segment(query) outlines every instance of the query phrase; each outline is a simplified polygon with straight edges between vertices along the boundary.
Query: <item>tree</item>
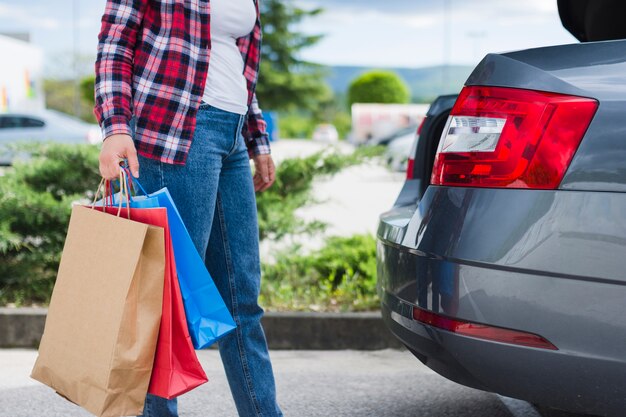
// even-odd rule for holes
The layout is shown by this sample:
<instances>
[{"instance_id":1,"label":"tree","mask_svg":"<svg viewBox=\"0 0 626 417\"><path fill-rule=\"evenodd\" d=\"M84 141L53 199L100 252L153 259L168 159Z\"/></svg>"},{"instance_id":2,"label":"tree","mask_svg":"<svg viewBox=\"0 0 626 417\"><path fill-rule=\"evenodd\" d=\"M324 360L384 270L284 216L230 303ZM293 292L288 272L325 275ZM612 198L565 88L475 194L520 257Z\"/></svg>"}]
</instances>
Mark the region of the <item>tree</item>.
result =
<instances>
[{"instance_id":1,"label":"tree","mask_svg":"<svg viewBox=\"0 0 626 417\"><path fill-rule=\"evenodd\" d=\"M297 31L293 28L304 19L318 15L323 11L319 9L306 10L293 5L292 0L266 0L262 3L263 11L263 40L261 64L257 89L257 95L262 108L284 111L301 110L314 110L320 101L328 99L328 89L324 80L323 67L300 59L298 55L304 49L314 45L323 37L319 35L307 35Z\"/></svg>"},{"instance_id":2,"label":"tree","mask_svg":"<svg viewBox=\"0 0 626 417\"><path fill-rule=\"evenodd\" d=\"M70 79L66 80L62 79L44 79L44 89L46 100L46 108L53 109L71 115L75 115L74 103L75 85L74 81ZM93 82L90 87L86 87L81 82L80 101L80 111L79 118L90 123L95 123L96 119L93 113L93 105L94 101L93 94ZM85 88L91 88L90 94L85 93ZM86 78L84 82L89 81Z\"/></svg>"},{"instance_id":3,"label":"tree","mask_svg":"<svg viewBox=\"0 0 626 417\"><path fill-rule=\"evenodd\" d=\"M348 102L349 106L355 103L408 103L410 98L410 93L409 88L402 78L395 73L390 71L372 71L365 73L353 80L349 87L348 94Z\"/></svg>"}]
</instances>

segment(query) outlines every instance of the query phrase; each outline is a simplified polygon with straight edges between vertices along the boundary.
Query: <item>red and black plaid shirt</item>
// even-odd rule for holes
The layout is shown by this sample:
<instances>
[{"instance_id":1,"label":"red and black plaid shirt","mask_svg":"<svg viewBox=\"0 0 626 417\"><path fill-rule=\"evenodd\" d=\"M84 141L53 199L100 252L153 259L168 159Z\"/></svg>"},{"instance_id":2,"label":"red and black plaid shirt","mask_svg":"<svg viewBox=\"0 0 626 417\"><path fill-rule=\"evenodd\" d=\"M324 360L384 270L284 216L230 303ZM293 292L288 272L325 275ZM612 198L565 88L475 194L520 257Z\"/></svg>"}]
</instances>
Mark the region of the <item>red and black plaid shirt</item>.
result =
<instances>
[{"instance_id":1,"label":"red and black plaid shirt","mask_svg":"<svg viewBox=\"0 0 626 417\"><path fill-rule=\"evenodd\" d=\"M130 121L133 115L136 119L135 140L138 154L172 164L184 164L191 145L196 122L196 114L203 95L208 69L210 53L210 6L208 0L107 0L99 41L96 65L95 106L94 112L102 128L105 138L116 133L130 134ZM237 41L244 60L244 75L247 81L249 110L243 132L250 155L270 153L269 142L264 121L254 93L258 76L261 42L261 26L258 0L255 0L257 19L253 32Z\"/></svg>"}]
</instances>

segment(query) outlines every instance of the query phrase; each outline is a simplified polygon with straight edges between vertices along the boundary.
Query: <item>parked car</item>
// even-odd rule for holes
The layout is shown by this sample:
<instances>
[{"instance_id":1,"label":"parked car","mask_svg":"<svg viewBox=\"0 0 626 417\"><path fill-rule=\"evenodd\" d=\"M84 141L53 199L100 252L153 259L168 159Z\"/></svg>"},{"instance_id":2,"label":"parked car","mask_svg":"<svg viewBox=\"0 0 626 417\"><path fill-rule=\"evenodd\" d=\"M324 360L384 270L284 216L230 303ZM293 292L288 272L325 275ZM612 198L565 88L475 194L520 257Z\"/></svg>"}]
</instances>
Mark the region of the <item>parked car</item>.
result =
<instances>
[{"instance_id":1,"label":"parked car","mask_svg":"<svg viewBox=\"0 0 626 417\"><path fill-rule=\"evenodd\" d=\"M471 74L459 96L440 97L432 105L411 154L407 170L407 180L392 209L380 216L377 249L378 275L383 317L388 327L423 363L442 375L461 384L558 409L607 416L623 416L626 409L626 213L626 131L623 120L626 113L626 40L556 46L486 56Z\"/></svg>"},{"instance_id":2,"label":"parked car","mask_svg":"<svg viewBox=\"0 0 626 417\"><path fill-rule=\"evenodd\" d=\"M327 142L333 143L338 141L339 137L338 132L334 125L330 124L320 124L316 126L312 135L312 138L314 141Z\"/></svg>"},{"instance_id":3,"label":"parked car","mask_svg":"<svg viewBox=\"0 0 626 417\"><path fill-rule=\"evenodd\" d=\"M399 172L406 172L409 155L417 133L413 130L412 132L396 138L389 143L384 154L384 158L391 170Z\"/></svg>"},{"instance_id":4,"label":"parked car","mask_svg":"<svg viewBox=\"0 0 626 417\"><path fill-rule=\"evenodd\" d=\"M102 141L101 129L97 125L87 123L75 118L53 110L43 110L38 112L20 113L0 113L0 148L5 148L0 150L0 165L10 165L15 156L12 151L7 150L5 146L24 142L35 142L84 143L96 144Z\"/></svg>"},{"instance_id":5,"label":"parked car","mask_svg":"<svg viewBox=\"0 0 626 417\"><path fill-rule=\"evenodd\" d=\"M374 138L367 142L368 145L381 145L386 146L397 139L403 137L410 136L414 137L419 125L410 124L393 132L392 134L378 138Z\"/></svg>"}]
</instances>

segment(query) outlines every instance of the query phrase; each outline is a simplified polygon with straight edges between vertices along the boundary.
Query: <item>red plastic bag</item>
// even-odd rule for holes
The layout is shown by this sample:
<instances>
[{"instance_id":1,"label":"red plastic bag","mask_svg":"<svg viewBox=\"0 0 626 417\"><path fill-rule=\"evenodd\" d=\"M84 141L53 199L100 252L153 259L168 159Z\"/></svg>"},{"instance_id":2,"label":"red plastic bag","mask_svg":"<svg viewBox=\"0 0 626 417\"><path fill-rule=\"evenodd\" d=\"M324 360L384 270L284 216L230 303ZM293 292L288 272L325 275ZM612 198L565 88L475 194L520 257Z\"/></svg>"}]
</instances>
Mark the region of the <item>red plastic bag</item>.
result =
<instances>
[{"instance_id":1,"label":"red plastic bag","mask_svg":"<svg viewBox=\"0 0 626 417\"><path fill-rule=\"evenodd\" d=\"M163 294L163 309L153 370L148 392L159 397L171 399L189 391L208 381L195 352L187 326L184 307L178 281L166 210L162 208L138 209L130 208L130 219L141 223L165 228L165 280ZM123 208L120 212L118 207L104 207L107 213L115 215L128 216L127 208Z\"/></svg>"}]
</instances>

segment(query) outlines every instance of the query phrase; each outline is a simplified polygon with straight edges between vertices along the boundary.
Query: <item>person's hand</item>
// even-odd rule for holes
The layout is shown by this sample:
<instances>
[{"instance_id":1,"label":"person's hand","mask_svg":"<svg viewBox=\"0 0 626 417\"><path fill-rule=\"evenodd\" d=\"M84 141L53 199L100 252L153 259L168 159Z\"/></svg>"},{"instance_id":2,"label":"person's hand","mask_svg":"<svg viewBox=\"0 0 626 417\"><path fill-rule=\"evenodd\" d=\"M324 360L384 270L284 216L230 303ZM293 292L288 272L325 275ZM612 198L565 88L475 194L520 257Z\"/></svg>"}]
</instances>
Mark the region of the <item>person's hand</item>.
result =
<instances>
[{"instance_id":1,"label":"person's hand","mask_svg":"<svg viewBox=\"0 0 626 417\"><path fill-rule=\"evenodd\" d=\"M110 180L120 177L120 161L127 158L130 171L135 178L139 178L139 165L136 150L131 136L124 134L115 134L108 137L104 142L101 149L99 159L99 168L101 176L105 179Z\"/></svg>"},{"instance_id":2,"label":"person's hand","mask_svg":"<svg viewBox=\"0 0 626 417\"><path fill-rule=\"evenodd\" d=\"M268 153L263 155L255 155L253 159L255 171L253 179L255 191L260 192L264 191L270 187L275 181L275 166L272 157Z\"/></svg>"}]
</instances>

